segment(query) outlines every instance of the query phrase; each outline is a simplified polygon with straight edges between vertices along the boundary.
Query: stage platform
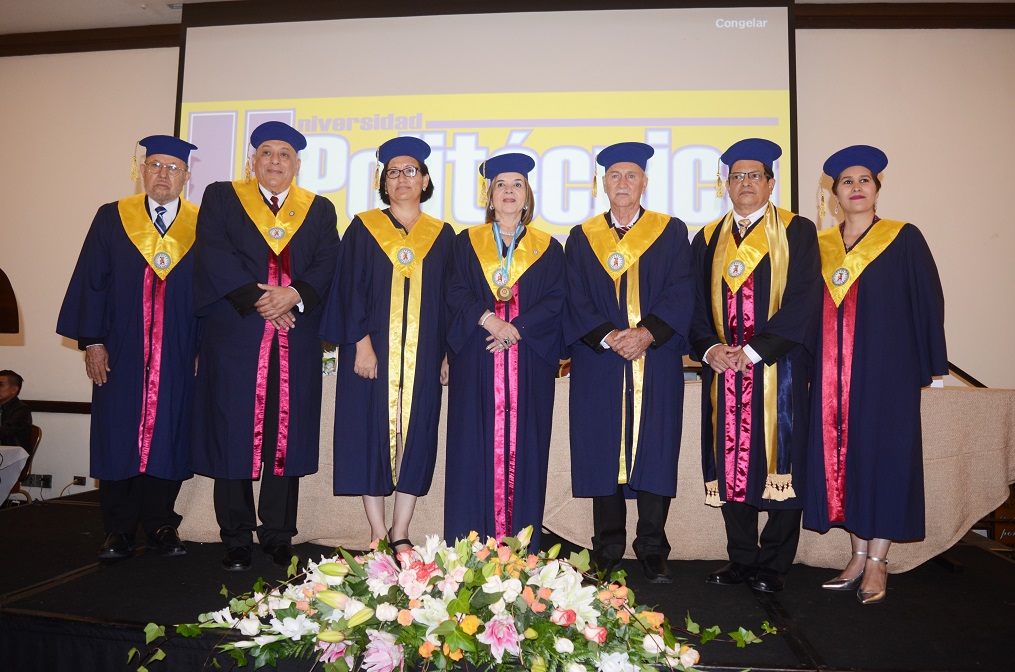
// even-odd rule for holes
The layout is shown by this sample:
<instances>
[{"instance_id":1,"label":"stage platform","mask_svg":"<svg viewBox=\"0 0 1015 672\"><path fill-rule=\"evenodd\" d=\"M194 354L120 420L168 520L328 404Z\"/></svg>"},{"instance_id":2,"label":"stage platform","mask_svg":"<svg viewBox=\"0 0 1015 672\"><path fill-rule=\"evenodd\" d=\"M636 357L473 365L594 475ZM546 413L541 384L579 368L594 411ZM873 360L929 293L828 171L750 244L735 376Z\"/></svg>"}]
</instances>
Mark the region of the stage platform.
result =
<instances>
[{"instance_id":1,"label":"stage platform","mask_svg":"<svg viewBox=\"0 0 1015 672\"><path fill-rule=\"evenodd\" d=\"M741 650L731 643L711 642L701 648L701 670L791 670L918 671L1015 670L1015 563L1008 554L994 552L970 535L946 554L952 565L932 560L906 573L890 576L888 600L880 605L863 607L850 595L821 590L820 583L831 576L829 569L794 565L785 591L776 595L756 594L746 586L720 587L703 584L705 576L717 567L716 561L670 561L676 580L670 587L645 584L636 561L625 560L630 585L641 604L656 604L674 623L682 623L686 613L704 627L717 624L726 632L743 625L758 634L765 619L780 629L780 634ZM277 582L285 577L257 548L251 572L229 573L220 570L222 544L188 542L188 555L168 559L140 549L132 558L108 564L96 561L104 536L95 492L0 510L0 529L4 544L0 575L0 670L24 672L44 671L106 672L137 669L126 662L130 647L145 648L143 628L149 621L165 625L195 621L198 614L223 607L222 585L234 593L247 592L258 576ZM150 671L200 671L216 639L209 636L198 640L175 639L166 646L167 659L151 664ZM305 543L297 547L302 556L316 557L332 549ZM279 666L281 670L310 670L309 663ZM229 669L230 660L222 657L223 669Z\"/></svg>"}]
</instances>

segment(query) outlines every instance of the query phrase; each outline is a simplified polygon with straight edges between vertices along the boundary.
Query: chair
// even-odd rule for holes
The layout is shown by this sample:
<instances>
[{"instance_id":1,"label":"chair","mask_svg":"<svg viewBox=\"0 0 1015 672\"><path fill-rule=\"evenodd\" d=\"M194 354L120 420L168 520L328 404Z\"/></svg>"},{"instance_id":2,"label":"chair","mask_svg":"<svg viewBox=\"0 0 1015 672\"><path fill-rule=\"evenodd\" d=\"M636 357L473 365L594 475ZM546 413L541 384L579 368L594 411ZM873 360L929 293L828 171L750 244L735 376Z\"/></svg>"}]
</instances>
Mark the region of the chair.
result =
<instances>
[{"instance_id":1,"label":"chair","mask_svg":"<svg viewBox=\"0 0 1015 672\"><path fill-rule=\"evenodd\" d=\"M21 487L22 483L28 478L31 473L32 463L42 438L42 431L40 427L32 425L30 444L27 449L28 457L16 483L10 494L8 495L8 499L16 495L21 495L25 497L27 504L31 504L33 500L29 492Z\"/></svg>"}]
</instances>

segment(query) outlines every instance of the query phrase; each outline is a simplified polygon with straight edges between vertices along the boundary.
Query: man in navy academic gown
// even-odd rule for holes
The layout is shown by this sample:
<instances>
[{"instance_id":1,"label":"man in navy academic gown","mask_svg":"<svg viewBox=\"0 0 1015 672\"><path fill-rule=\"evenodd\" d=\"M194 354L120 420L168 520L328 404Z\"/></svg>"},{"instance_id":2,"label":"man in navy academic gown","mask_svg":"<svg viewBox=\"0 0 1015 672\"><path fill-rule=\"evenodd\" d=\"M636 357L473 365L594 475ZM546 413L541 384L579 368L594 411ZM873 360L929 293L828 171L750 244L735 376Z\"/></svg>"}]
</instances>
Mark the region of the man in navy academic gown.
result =
<instances>
[{"instance_id":1,"label":"man in navy academic gown","mask_svg":"<svg viewBox=\"0 0 1015 672\"><path fill-rule=\"evenodd\" d=\"M664 533L669 506L676 493L683 401L683 356L688 350L688 334L694 299L694 285L687 227L679 219L644 210L639 201L649 182L644 169L655 150L644 143L622 143L603 149L596 161L607 169L602 181L610 203L610 211L572 229L566 245L568 299L564 317L564 339L571 351L570 430L573 494L577 497L592 497L594 521L593 560L598 570L609 574L626 551L626 497L636 498L639 516L633 547L648 581L667 584L673 580L666 560L671 548Z\"/></svg>"},{"instance_id":2,"label":"man in navy academic gown","mask_svg":"<svg viewBox=\"0 0 1015 672\"><path fill-rule=\"evenodd\" d=\"M173 509L183 480L192 477L189 468L190 428L199 330L194 315L192 278L197 207L179 197L189 177L189 154L197 147L172 136L154 135L140 141L147 154L139 169L145 192L100 207L87 234L59 315L56 332L76 341L85 352L86 374L94 384L91 410L90 475L100 480L100 505L107 536L98 556L105 561L132 556L136 529L140 521L150 547L162 555L181 555L187 552L176 531L182 519Z\"/></svg>"},{"instance_id":3,"label":"man in navy academic gown","mask_svg":"<svg viewBox=\"0 0 1015 672\"><path fill-rule=\"evenodd\" d=\"M282 122L265 122L251 133L253 179L209 184L203 198L195 252L194 290L196 311L203 329L195 408L192 465L195 472L215 477L214 501L221 537L227 549L222 564L227 571L249 570L255 529L260 545L278 567L289 566L295 553L291 542L296 533L299 477L317 472L322 388L321 369L322 351L318 337L322 297L327 297L335 268L339 242L335 209L329 201L294 184L301 163L297 153L307 145L304 136ZM252 483L260 478L259 505L255 511Z\"/></svg>"},{"instance_id":4,"label":"man in navy academic gown","mask_svg":"<svg viewBox=\"0 0 1015 672\"><path fill-rule=\"evenodd\" d=\"M799 538L808 411L808 387L821 293L820 264L814 223L769 203L776 183L772 166L782 150L772 141L752 138L736 142L720 158L729 167L728 186L733 209L722 218L700 230L693 242L698 297L691 332L692 347L703 363L701 436L707 505L721 506L726 529L729 563L706 578L708 583L726 585L748 582L756 591L779 592L794 558ZM758 513L764 509L769 517L758 539Z\"/></svg>"}]
</instances>

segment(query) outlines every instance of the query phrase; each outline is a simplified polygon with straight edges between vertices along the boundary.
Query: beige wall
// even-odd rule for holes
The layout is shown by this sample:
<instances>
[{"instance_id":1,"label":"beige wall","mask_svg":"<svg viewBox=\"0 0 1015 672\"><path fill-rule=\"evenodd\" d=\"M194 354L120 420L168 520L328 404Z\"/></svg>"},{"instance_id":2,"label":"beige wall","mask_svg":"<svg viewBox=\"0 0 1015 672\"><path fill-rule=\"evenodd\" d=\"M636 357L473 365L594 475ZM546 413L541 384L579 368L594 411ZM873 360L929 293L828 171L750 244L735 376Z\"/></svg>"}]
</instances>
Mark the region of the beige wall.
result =
<instances>
[{"instance_id":1,"label":"beige wall","mask_svg":"<svg viewBox=\"0 0 1015 672\"><path fill-rule=\"evenodd\" d=\"M1015 387L1015 365L1005 338L1015 327L1012 302L1002 289L1015 284L1014 235L1008 222L1013 208L995 197L1010 180L1010 159L1015 153L1015 31L797 31L799 167L802 214L817 218L816 193L821 163L833 151L853 143L868 143L883 147L891 159L878 209L884 216L916 222L924 232L937 259L945 289L950 360L992 387ZM98 205L134 192L128 174L133 141L150 133L172 133L178 62L177 49L0 58L0 81L4 82L0 119L7 131L0 177L8 201L0 230L0 264L18 293L24 333L14 336L0 335L0 368L15 368L27 378L26 398L85 401L91 396L80 353L53 332L60 303L87 227ZM84 416L39 415L45 434L35 472L54 474L53 496L76 475L87 474L88 419Z\"/></svg>"}]
</instances>

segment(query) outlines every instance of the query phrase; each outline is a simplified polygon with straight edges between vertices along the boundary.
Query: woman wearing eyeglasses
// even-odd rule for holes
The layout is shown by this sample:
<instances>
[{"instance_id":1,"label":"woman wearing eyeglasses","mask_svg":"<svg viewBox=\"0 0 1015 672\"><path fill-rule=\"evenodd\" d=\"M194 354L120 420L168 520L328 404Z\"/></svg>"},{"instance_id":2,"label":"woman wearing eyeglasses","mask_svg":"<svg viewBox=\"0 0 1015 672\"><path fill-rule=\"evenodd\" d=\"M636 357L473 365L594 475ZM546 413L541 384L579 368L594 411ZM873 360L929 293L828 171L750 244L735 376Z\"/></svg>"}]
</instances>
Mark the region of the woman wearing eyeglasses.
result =
<instances>
[{"instance_id":1,"label":"woman wearing eyeglasses","mask_svg":"<svg viewBox=\"0 0 1015 672\"><path fill-rule=\"evenodd\" d=\"M840 574L822 585L829 590L854 591L861 604L874 604L886 599L888 554L892 541L915 541L925 537L925 519L920 405L922 388L947 372L943 296L937 269L924 237L914 225L881 218L875 213L881 184L878 176L889 163L886 154L873 147L857 144L834 153L824 164L824 173L833 178L832 191L836 215L841 208L845 221L819 234L819 246L825 286L812 394L808 462L808 491L803 526L822 532L836 526L849 530L853 556Z\"/></svg>"},{"instance_id":2,"label":"woman wearing eyeglasses","mask_svg":"<svg viewBox=\"0 0 1015 672\"><path fill-rule=\"evenodd\" d=\"M529 226L533 218L534 197L527 178L535 163L526 154L514 153L493 157L480 165L480 175L488 181L486 223L458 233L448 274L447 302L450 370L445 505L445 537L450 540L477 531L482 539L515 535L529 525L534 528L529 548L538 549L545 494L556 375L562 350L561 316L565 295L563 246L548 234Z\"/></svg>"},{"instance_id":3,"label":"woman wearing eyeglasses","mask_svg":"<svg viewBox=\"0 0 1015 672\"><path fill-rule=\"evenodd\" d=\"M432 149L423 141L412 137L397 137L382 144L378 151L377 185L381 201L390 207L357 214L344 235L335 278L322 325L321 338L339 345L334 431L334 495L361 495L373 539L385 537L396 554L412 548L407 534L417 498L428 493L435 467L442 384L446 384L444 297L444 277L454 238L452 226L423 213L420 206L435 192L425 161ZM395 493L391 526L385 522L385 497Z\"/></svg>"}]
</instances>

